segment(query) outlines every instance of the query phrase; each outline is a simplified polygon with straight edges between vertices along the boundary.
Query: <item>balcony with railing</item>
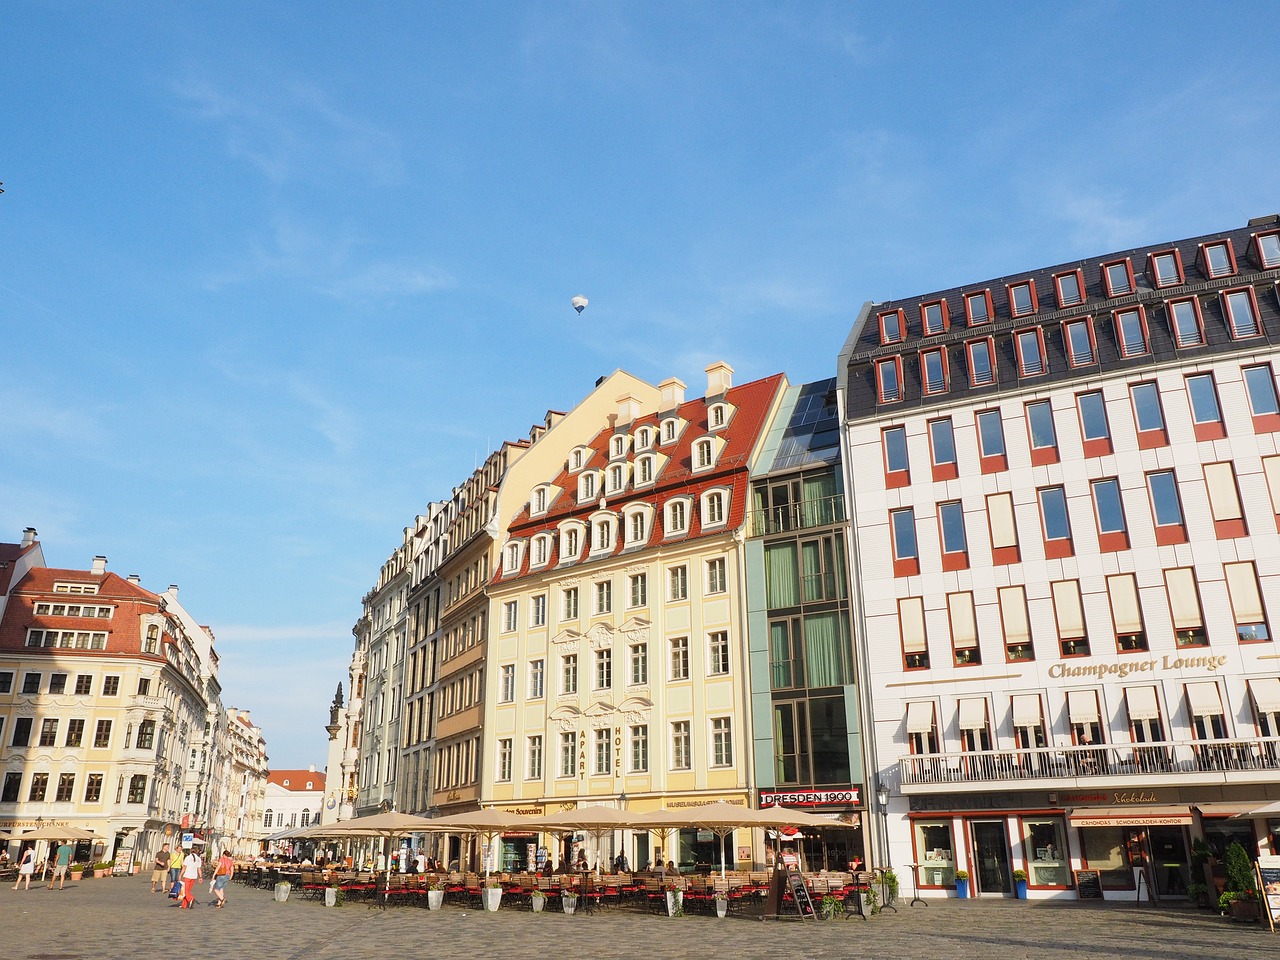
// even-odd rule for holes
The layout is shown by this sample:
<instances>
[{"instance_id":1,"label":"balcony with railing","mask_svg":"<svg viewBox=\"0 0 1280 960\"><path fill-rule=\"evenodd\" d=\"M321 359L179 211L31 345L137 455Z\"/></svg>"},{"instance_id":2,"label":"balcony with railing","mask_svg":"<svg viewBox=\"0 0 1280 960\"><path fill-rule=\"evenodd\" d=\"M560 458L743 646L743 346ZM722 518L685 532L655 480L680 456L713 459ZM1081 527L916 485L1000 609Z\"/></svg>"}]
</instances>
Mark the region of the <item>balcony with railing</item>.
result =
<instances>
[{"instance_id":1,"label":"balcony with railing","mask_svg":"<svg viewBox=\"0 0 1280 960\"><path fill-rule=\"evenodd\" d=\"M751 511L749 515L749 536L756 537L840 523L847 519L844 495L838 494L827 497L801 500L791 503Z\"/></svg>"},{"instance_id":2,"label":"balcony with railing","mask_svg":"<svg viewBox=\"0 0 1280 960\"><path fill-rule=\"evenodd\" d=\"M899 759L900 785L904 794L953 792L967 785L1015 787L1021 789L1054 789L1082 787L1261 782L1280 782L1280 736L1239 740L1205 740L1134 744L1074 746L910 755Z\"/></svg>"}]
</instances>

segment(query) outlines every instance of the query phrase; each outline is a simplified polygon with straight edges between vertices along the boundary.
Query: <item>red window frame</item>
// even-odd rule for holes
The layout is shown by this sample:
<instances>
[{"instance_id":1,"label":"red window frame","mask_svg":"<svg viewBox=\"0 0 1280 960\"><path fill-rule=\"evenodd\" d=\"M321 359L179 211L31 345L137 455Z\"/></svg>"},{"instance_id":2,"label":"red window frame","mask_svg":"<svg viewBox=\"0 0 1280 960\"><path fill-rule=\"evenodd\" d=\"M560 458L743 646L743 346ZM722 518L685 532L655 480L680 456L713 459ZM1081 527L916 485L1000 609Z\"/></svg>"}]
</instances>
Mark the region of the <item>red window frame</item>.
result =
<instances>
[{"instance_id":1,"label":"red window frame","mask_svg":"<svg viewBox=\"0 0 1280 960\"><path fill-rule=\"evenodd\" d=\"M1020 280L1006 285L1006 293L1010 317L1017 318L1031 316L1039 312L1038 297L1034 280L1030 278L1024 280ZM1013 292L1016 288L1024 287L1028 288L1030 294L1031 306L1029 310L1022 311L1016 310Z\"/></svg>"},{"instance_id":2,"label":"red window frame","mask_svg":"<svg viewBox=\"0 0 1280 960\"><path fill-rule=\"evenodd\" d=\"M1181 258L1180 252L1177 248L1155 251L1148 255L1148 273L1150 282L1153 287L1159 289L1181 285L1185 282L1185 270ZM1176 279L1162 283L1159 279L1156 269L1157 257L1172 256L1176 270Z\"/></svg>"},{"instance_id":3,"label":"red window frame","mask_svg":"<svg viewBox=\"0 0 1280 960\"><path fill-rule=\"evenodd\" d=\"M1130 544L1128 526L1129 519L1125 511L1123 499L1123 490L1120 485L1118 477L1099 477L1090 480L1090 499L1095 518L1095 527L1101 552L1116 552L1129 549ZM1120 530L1103 532L1096 494L1096 484L1115 481L1124 527Z\"/></svg>"},{"instance_id":4,"label":"red window frame","mask_svg":"<svg viewBox=\"0 0 1280 960\"><path fill-rule=\"evenodd\" d=\"M1206 463L1202 465L1202 469L1206 485L1206 496L1208 489L1208 468L1212 466L1226 465L1230 472L1235 491L1236 501L1240 508L1241 514L1240 518L1219 520L1214 516L1212 500L1209 501L1209 513L1213 518L1216 538L1220 540L1238 538L1248 536L1248 532L1245 514L1245 503L1240 487L1238 474L1232 461L1221 461L1217 463Z\"/></svg>"},{"instance_id":5,"label":"red window frame","mask_svg":"<svg viewBox=\"0 0 1280 960\"><path fill-rule=\"evenodd\" d=\"M920 316L922 333L926 336L930 336L944 333L949 329L950 323L948 303L946 299L939 299L926 302L920 304ZM937 306L939 312L940 328L936 329L931 328L928 319L929 309Z\"/></svg>"},{"instance_id":6,"label":"red window frame","mask_svg":"<svg viewBox=\"0 0 1280 960\"><path fill-rule=\"evenodd\" d=\"M939 482L958 478L958 452L955 448L954 425L950 417L938 417L930 420L925 424L929 442L932 471L932 480ZM934 442L933 424L945 421L951 425L952 435L953 455L957 458L949 462L939 462L935 453Z\"/></svg>"},{"instance_id":7,"label":"red window frame","mask_svg":"<svg viewBox=\"0 0 1280 960\"><path fill-rule=\"evenodd\" d=\"M1059 309L1064 309L1085 304L1087 296L1083 273L1080 269L1055 274L1053 278L1056 297ZM1080 295L1078 299L1064 302L1061 282L1062 278L1070 276L1075 277Z\"/></svg>"},{"instance_id":8,"label":"red window frame","mask_svg":"<svg viewBox=\"0 0 1280 960\"><path fill-rule=\"evenodd\" d=\"M878 319L880 334L880 343L885 344L898 343L904 341L907 335L907 327L904 310L900 308L896 310L886 311L879 314ZM900 336L894 338L888 337L885 324L885 317L897 317Z\"/></svg>"},{"instance_id":9,"label":"red window frame","mask_svg":"<svg viewBox=\"0 0 1280 960\"><path fill-rule=\"evenodd\" d=\"M994 565L1005 565L1020 562L1020 544L1018 537L1016 518L1016 504L1014 504L1014 533L1015 541L1012 545L1000 546L995 545L994 531L991 524L991 517L990 502L993 497L1012 496L1006 492L996 492L985 496L989 540L992 545L992 561Z\"/></svg>"},{"instance_id":10,"label":"red window frame","mask_svg":"<svg viewBox=\"0 0 1280 960\"><path fill-rule=\"evenodd\" d=\"M919 539L918 532L915 528L914 507L893 508L889 512L890 532L889 530L891 548L893 559L894 577L917 576L920 572L919 553ZM895 515L909 513L911 517L913 538L915 542L915 556L909 557L899 557L897 553L897 545L896 528L894 520Z\"/></svg>"},{"instance_id":11,"label":"red window frame","mask_svg":"<svg viewBox=\"0 0 1280 960\"><path fill-rule=\"evenodd\" d=\"M992 386L997 382L997 361L993 338L988 337L983 339L968 341L965 345L970 387ZM980 382L975 379L972 348L980 343L986 345L990 360L990 379Z\"/></svg>"},{"instance_id":12,"label":"red window frame","mask_svg":"<svg viewBox=\"0 0 1280 960\"><path fill-rule=\"evenodd\" d=\"M1170 333L1176 349L1190 349L1204 346L1206 342L1206 337L1202 313L1198 297L1186 297L1172 298L1164 302ZM1192 343L1182 343L1179 338L1176 320L1174 314L1175 305L1188 303L1192 305L1199 334L1199 341Z\"/></svg>"},{"instance_id":13,"label":"red window frame","mask_svg":"<svg viewBox=\"0 0 1280 960\"><path fill-rule=\"evenodd\" d=\"M1057 463L1061 460L1058 447L1057 424L1053 417L1053 409L1050 399L1041 399L1024 403L1024 417L1032 466L1042 466ZM1052 445L1036 447L1034 440L1031 421L1031 408L1039 404L1044 404L1049 407L1051 424L1054 434L1054 441Z\"/></svg>"},{"instance_id":14,"label":"red window frame","mask_svg":"<svg viewBox=\"0 0 1280 960\"><path fill-rule=\"evenodd\" d=\"M942 570L946 572L969 569L968 532L964 520L963 500L948 500L937 503L938 542L941 555ZM959 551L947 551L946 546L942 508L953 504L958 506L961 512L962 527L965 543L964 549Z\"/></svg>"},{"instance_id":15,"label":"red window frame","mask_svg":"<svg viewBox=\"0 0 1280 960\"><path fill-rule=\"evenodd\" d=\"M1131 295L1136 291L1136 283L1131 259L1126 257L1122 259L1105 262L1100 265L1101 280L1108 297ZM1108 269L1116 266L1122 266L1127 277L1127 290L1117 291L1112 285Z\"/></svg>"},{"instance_id":16,"label":"red window frame","mask_svg":"<svg viewBox=\"0 0 1280 960\"><path fill-rule=\"evenodd\" d=\"M1106 412L1106 400L1105 395L1101 389L1083 391L1075 395L1075 406L1079 423L1082 442L1083 452L1086 457L1093 457L1110 455L1113 451L1109 419ZM1097 394L1102 397L1103 409L1103 415L1106 422L1107 432L1105 436L1090 438L1085 436L1085 428L1082 410L1080 404L1081 397L1092 394Z\"/></svg>"},{"instance_id":17,"label":"red window frame","mask_svg":"<svg viewBox=\"0 0 1280 960\"><path fill-rule=\"evenodd\" d=\"M909 459L907 468L897 470L891 469L888 459L888 451L887 434L893 430L902 430L904 437L904 445L906 445L905 426L895 426L893 427L886 427L882 429L882 451L886 489L895 489L910 485L910 474Z\"/></svg>"},{"instance_id":18,"label":"red window frame","mask_svg":"<svg viewBox=\"0 0 1280 960\"><path fill-rule=\"evenodd\" d=\"M1036 507L1041 526L1042 538L1046 559L1057 559L1074 556L1074 544L1069 509L1069 502L1065 495L1065 487L1061 484L1050 484L1050 485L1036 489ZM1063 491L1064 510L1066 514L1068 536L1064 538L1048 538L1041 492L1049 489L1058 489Z\"/></svg>"},{"instance_id":19,"label":"red window frame","mask_svg":"<svg viewBox=\"0 0 1280 960\"><path fill-rule=\"evenodd\" d=\"M1244 376L1245 371L1254 368L1266 368L1273 390L1276 391L1276 380L1274 370L1268 362L1253 364L1247 364L1241 369L1242 377L1245 381L1246 403L1250 406L1251 419L1256 433L1261 434L1280 432L1280 414L1267 413L1261 414L1255 414L1253 410L1253 401L1249 393L1247 380Z\"/></svg>"},{"instance_id":20,"label":"red window frame","mask_svg":"<svg viewBox=\"0 0 1280 960\"><path fill-rule=\"evenodd\" d=\"M1238 271L1237 263L1232 243L1229 237L1219 240L1209 241L1199 244L1198 251L1198 258L1201 270L1206 278L1213 279L1236 275ZM1228 268L1227 272L1215 274L1211 272L1208 253L1209 249L1223 246L1227 252Z\"/></svg>"},{"instance_id":21,"label":"red window frame","mask_svg":"<svg viewBox=\"0 0 1280 960\"><path fill-rule=\"evenodd\" d=\"M1260 268L1265 269L1280 268L1280 253L1275 259L1267 261L1262 245L1263 238L1277 238L1277 242L1280 243L1280 231L1263 231L1252 235L1251 242L1254 252L1254 257Z\"/></svg>"},{"instance_id":22,"label":"red window frame","mask_svg":"<svg viewBox=\"0 0 1280 960\"><path fill-rule=\"evenodd\" d=\"M1177 487L1176 472L1171 468L1156 470L1144 472L1144 484L1147 491L1157 545L1164 546L1187 543L1189 539L1186 528L1186 510L1181 500L1180 492ZM1179 511L1182 517L1182 524L1160 524L1152 491L1151 478L1154 474L1170 473L1174 474L1175 482L1174 486L1178 501Z\"/></svg>"},{"instance_id":23,"label":"red window frame","mask_svg":"<svg viewBox=\"0 0 1280 960\"><path fill-rule=\"evenodd\" d=\"M903 365L901 356L895 356L877 360L874 365L875 369L876 387L878 402L884 404L900 402L903 398ZM893 364L897 380L897 396L886 398L884 391L884 386L881 371L888 364Z\"/></svg>"},{"instance_id":24,"label":"red window frame","mask_svg":"<svg viewBox=\"0 0 1280 960\"><path fill-rule=\"evenodd\" d=\"M1121 357L1127 358L1150 355L1150 333L1145 309L1143 305L1135 305L1135 306L1116 309L1112 311L1112 318L1117 345ZM1124 339L1120 316L1130 313L1137 314L1143 337L1143 350L1139 352L1129 352Z\"/></svg>"},{"instance_id":25,"label":"red window frame","mask_svg":"<svg viewBox=\"0 0 1280 960\"><path fill-rule=\"evenodd\" d=\"M1139 449L1152 449L1169 445L1168 430L1168 418L1163 409L1163 401L1160 395L1158 381L1151 380L1129 384L1129 395L1137 436ZM1136 400L1134 393L1135 388L1148 385L1154 387L1156 391L1156 397L1160 412L1161 428L1142 429L1139 422Z\"/></svg>"},{"instance_id":26,"label":"red window frame","mask_svg":"<svg viewBox=\"0 0 1280 960\"><path fill-rule=\"evenodd\" d=\"M1211 370L1202 370L1184 376L1184 386L1187 391L1189 409L1194 433L1197 441L1209 441L1226 438L1227 433L1223 416L1223 409L1220 395L1217 390L1216 378ZM1207 377L1211 385L1218 411L1218 419L1214 421L1200 421L1196 419L1195 408L1191 401L1189 382L1192 377Z\"/></svg>"},{"instance_id":27,"label":"red window frame","mask_svg":"<svg viewBox=\"0 0 1280 960\"><path fill-rule=\"evenodd\" d=\"M1042 376L1049 372L1048 360L1043 333L1043 328L1036 327L1018 329L1013 332L1015 353L1019 370L1019 376L1023 378ZM1038 371L1029 373L1025 367L1020 338L1025 334L1035 333L1039 351L1042 369Z\"/></svg>"},{"instance_id":28,"label":"red window frame","mask_svg":"<svg viewBox=\"0 0 1280 960\"><path fill-rule=\"evenodd\" d=\"M1086 316L1069 319L1061 323L1061 332L1064 349L1070 368L1077 368L1099 364L1097 344L1091 317ZM1077 361L1073 353L1068 328L1076 324L1083 324L1085 328L1089 342L1090 355L1088 360L1082 361Z\"/></svg>"},{"instance_id":29,"label":"red window frame","mask_svg":"<svg viewBox=\"0 0 1280 960\"><path fill-rule=\"evenodd\" d=\"M988 288L983 290L964 293L963 298L967 326L977 326L992 323L994 311L991 292ZM981 298L985 307L985 318L975 318L971 309L971 300Z\"/></svg>"},{"instance_id":30,"label":"red window frame","mask_svg":"<svg viewBox=\"0 0 1280 960\"><path fill-rule=\"evenodd\" d=\"M947 351L943 346L921 350L918 355L920 370L921 389L922 395L929 396L946 393L949 389L949 367ZM926 374L926 356L936 356L940 357L942 377L942 387L931 386Z\"/></svg>"},{"instance_id":31,"label":"red window frame","mask_svg":"<svg viewBox=\"0 0 1280 960\"><path fill-rule=\"evenodd\" d=\"M1246 286L1239 288L1225 289L1220 292L1220 297L1224 318L1227 323L1228 330L1233 340L1241 340L1261 336L1263 332L1261 316L1253 286ZM1233 315L1228 297L1233 294L1243 293L1247 295L1253 315L1254 325L1254 332L1237 336Z\"/></svg>"},{"instance_id":32,"label":"red window frame","mask_svg":"<svg viewBox=\"0 0 1280 960\"><path fill-rule=\"evenodd\" d=\"M1007 438L1004 434L1003 419L999 407L974 411L976 436L980 460L981 473L986 474L1004 471L1008 469ZM991 414L995 416L1000 424L1002 444L1005 448L1003 452L996 454L987 454L983 448L980 417L987 414Z\"/></svg>"}]
</instances>

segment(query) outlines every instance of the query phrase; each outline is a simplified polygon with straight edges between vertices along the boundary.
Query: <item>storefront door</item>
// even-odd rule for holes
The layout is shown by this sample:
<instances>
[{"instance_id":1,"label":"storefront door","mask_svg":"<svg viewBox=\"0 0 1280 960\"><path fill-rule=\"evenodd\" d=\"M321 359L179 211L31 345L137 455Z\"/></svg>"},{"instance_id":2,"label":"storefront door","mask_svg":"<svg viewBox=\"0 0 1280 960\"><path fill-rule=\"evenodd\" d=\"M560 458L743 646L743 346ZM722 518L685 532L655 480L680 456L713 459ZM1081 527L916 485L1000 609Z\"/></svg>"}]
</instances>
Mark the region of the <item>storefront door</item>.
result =
<instances>
[{"instance_id":1,"label":"storefront door","mask_svg":"<svg viewBox=\"0 0 1280 960\"><path fill-rule=\"evenodd\" d=\"M970 821L973 869L970 875L975 879L974 894L1005 894L1011 891L1011 883L1009 867L1009 851L1004 820L991 821Z\"/></svg>"},{"instance_id":2,"label":"storefront door","mask_svg":"<svg viewBox=\"0 0 1280 960\"><path fill-rule=\"evenodd\" d=\"M1188 859L1184 837L1184 828L1176 826L1150 826L1148 835L1151 851L1151 870L1157 894L1160 898L1175 897L1186 897L1189 874Z\"/></svg>"}]
</instances>

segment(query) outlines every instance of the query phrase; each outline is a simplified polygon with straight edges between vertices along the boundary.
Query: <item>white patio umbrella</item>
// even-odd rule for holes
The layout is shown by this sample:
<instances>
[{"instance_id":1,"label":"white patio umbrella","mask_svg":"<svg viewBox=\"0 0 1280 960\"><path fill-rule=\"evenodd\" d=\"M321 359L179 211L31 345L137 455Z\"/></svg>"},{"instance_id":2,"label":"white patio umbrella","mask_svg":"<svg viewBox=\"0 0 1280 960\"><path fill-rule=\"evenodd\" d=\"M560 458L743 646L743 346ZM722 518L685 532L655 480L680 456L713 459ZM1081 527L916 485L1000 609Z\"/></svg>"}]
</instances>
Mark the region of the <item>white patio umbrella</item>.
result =
<instances>
[{"instance_id":1,"label":"white patio umbrella","mask_svg":"<svg viewBox=\"0 0 1280 960\"><path fill-rule=\"evenodd\" d=\"M578 832L581 831L592 835L595 839L598 854L603 836L630 826L636 817L618 808L600 805L590 805L562 811L531 820L529 827L559 834Z\"/></svg>"},{"instance_id":2,"label":"white patio umbrella","mask_svg":"<svg viewBox=\"0 0 1280 960\"><path fill-rule=\"evenodd\" d=\"M336 837L360 837L394 839L418 832L424 832L432 822L427 818L391 811L363 817L300 828L294 834L295 838ZM390 862L387 858L384 880L384 902L389 890Z\"/></svg>"},{"instance_id":3,"label":"white patio umbrella","mask_svg":"<svg viewBox=\"0 0 1280 960\"><path fill-rule=\"evenodd\" d=\"M10 839L19 841L36 840L52 841L59 840L83 840L104 839L87 830L65 825L48 824L19 834L12 834ZM47 875L48 859L47 853L44 859L44 868L41 875L42 879Z\"/></svg>"},{"instance_id":4,"label":"white patio umbrella","mask_svg":"<svg viewBox=\"0 0 1280 960\"><path fill-rule=\"evenodd\" d=\"M419 828L419 832L454 833L473 833L483 835L492 848L493 838L503 833L515 830L526 831L534 829L534 819L495 807L488 807L424 820L425 826ZM486 862L486 876L490 873Z\"/></svg>"}]
</instances>

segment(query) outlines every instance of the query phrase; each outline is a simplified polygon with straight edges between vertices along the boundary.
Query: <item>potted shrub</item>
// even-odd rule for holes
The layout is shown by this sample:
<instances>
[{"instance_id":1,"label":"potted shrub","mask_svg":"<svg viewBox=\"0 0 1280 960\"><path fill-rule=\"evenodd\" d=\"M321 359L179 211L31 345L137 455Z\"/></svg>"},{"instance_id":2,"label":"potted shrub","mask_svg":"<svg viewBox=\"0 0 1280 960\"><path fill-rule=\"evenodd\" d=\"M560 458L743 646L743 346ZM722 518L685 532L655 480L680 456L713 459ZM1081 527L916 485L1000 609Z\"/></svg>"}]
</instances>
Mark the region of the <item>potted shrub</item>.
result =
<instances>
[{"instance_id":1,"label":"potted shrub","mask_svg":"<svg viewBox=\"0 0 1280 960\"><path fill-rule=\"evenodd\" d=\"M111 876L112 861L99 861L94 864L93 868L96 876L100 878Z\"/></svg>"},{"instance_id":2,"label":"potted shrub","mask_svg":"<svg viewBox=\"0 0 1280 960\"><path fill-rule=\"evenodd\" d=\"M334 907L342 905L345 899L345 893L339 886L331 885L324 889L324 902L325 906Z\"/></svg>"},{"instance_id":3,"label":"potted shrub","mask_svg":"<svg viewBox=\"0 0 1280 960\"><path fill-rule=\"evenodd\" d=\"M1022 900L1027 899L1028 874L1024 869L1019 868L1013 871L1013 877L1015 885L1016 898Z\"/></svg>"},{"instance_id":4,"label":"potted shrub","mask_svg":"<svg viewBox=\"0 0 1280 960\"><path fill-rule=\"evenodd\" d=\"M1233 919L1255 921L1260 917L1260 909L1252 864L1248 854L1239 842L1232 842L1224 854L1224 866L1226 874L1226 887L1218 904L1229 912Z\"/></svg>"},{"instance_id":5,"label":"potted shrub","mask_svg":"<svg viewBox=\"0 0 1280 960\"><path fill-rule=\"evenodd\" d=\"M536 889L531 892L531 906L532 912L539 913L543 912L545 908L546 894L540 890Z\"/></svg>"},{"instance_id":6,"label":"potted shrub","mask_svg":"<svg viewBox=\"0 0 1280 960\"><path fill-rule=\"evenodd\" d=\"M1206 909L1209 907L1208 893L1208 888L1206 884L1199 882L1193 882L1188 885L1187 894L1190 901L1196 904L1199 908Z\"/></svg>"},{"instance_id":7,"label":"potted shrub","mask_svg":"<svg viewBox=\"0 0 1280 960\"><path fill-rule=\"evenodd\" d=\"M897 900L900 880L892 868L885 868L881 874L881 881L883 885L885 896L885 906L892 904Z\"/></svg>"},{"instance_id":8,"label":"potted shrub","mask_svg":"<svg viewBox=\"0 0 1280 960\"><path fill-rule=\"evenodd\" d=\"M955 880L955 886L957 894L957 898L964 899L969 897L969 875L968 871L961 869L957 869L954 874Z\"/></svg>"},{"instance_id":9,"label":"potted shrub","mask_svg":"<svg viewBox=\"0 0 1280 960\"><path fill-rule=\"evenodd\" d=\"M726 892L722 890L717 890L714 895L714 904L717 918L726 918L729 904L728 896Z\"/></svg>"},{"instance_id":10,"label":"potted shrub","mask_svg":"<svg viewBox=\"0 0 1280 960\"><path fill-rule=\"evenodd\" d=\"M85 869L85 865L81 863L73 863L69 865L68 871L73 882L81 880Z\"/></svg>"},{"instance_id":11,"label":"potted shrub","mask_svg":"<svg viewBox=\"0 0 1280 960\"><path fill-rule=\"evenodd\" d=\"M672 917L683 916L683 890L678 888L673 884L667 883L664 888L668 915Z\"/></svg>"},{"instance_id":12,"label":"potted shrub","mask_svg":"<svg viewBox=\"0 0 1280 960\"><path fill-rule=\"evenodd\" d=\"M563 912L568 915L572 915L575 913L578 898L576 892L570 888L565 888L562 893L561 897Z\"/></svg>"},{"instance_id":13,"label":"potted shrub","mask_svg":"<svg viewBox=\"0 0 1280 960\"><path fill-rule=\"evenodd\" d=\"M428 880L427 893L427 902L429 910L437 910L441 909L445 892L441 883L438 877L433 876Z\"/></svg>"},{"instance_id":14,"label":"potted shrub","mask_svg":"<svg viewBox=\"0 0 1280 960\"><path fill-rule=\"evenodd\" d=\"M503 892L500 880L495 877L488 878L482 890L482 901L484 909L491 912L499 910Z\"/></svg>"}]
</instances>

